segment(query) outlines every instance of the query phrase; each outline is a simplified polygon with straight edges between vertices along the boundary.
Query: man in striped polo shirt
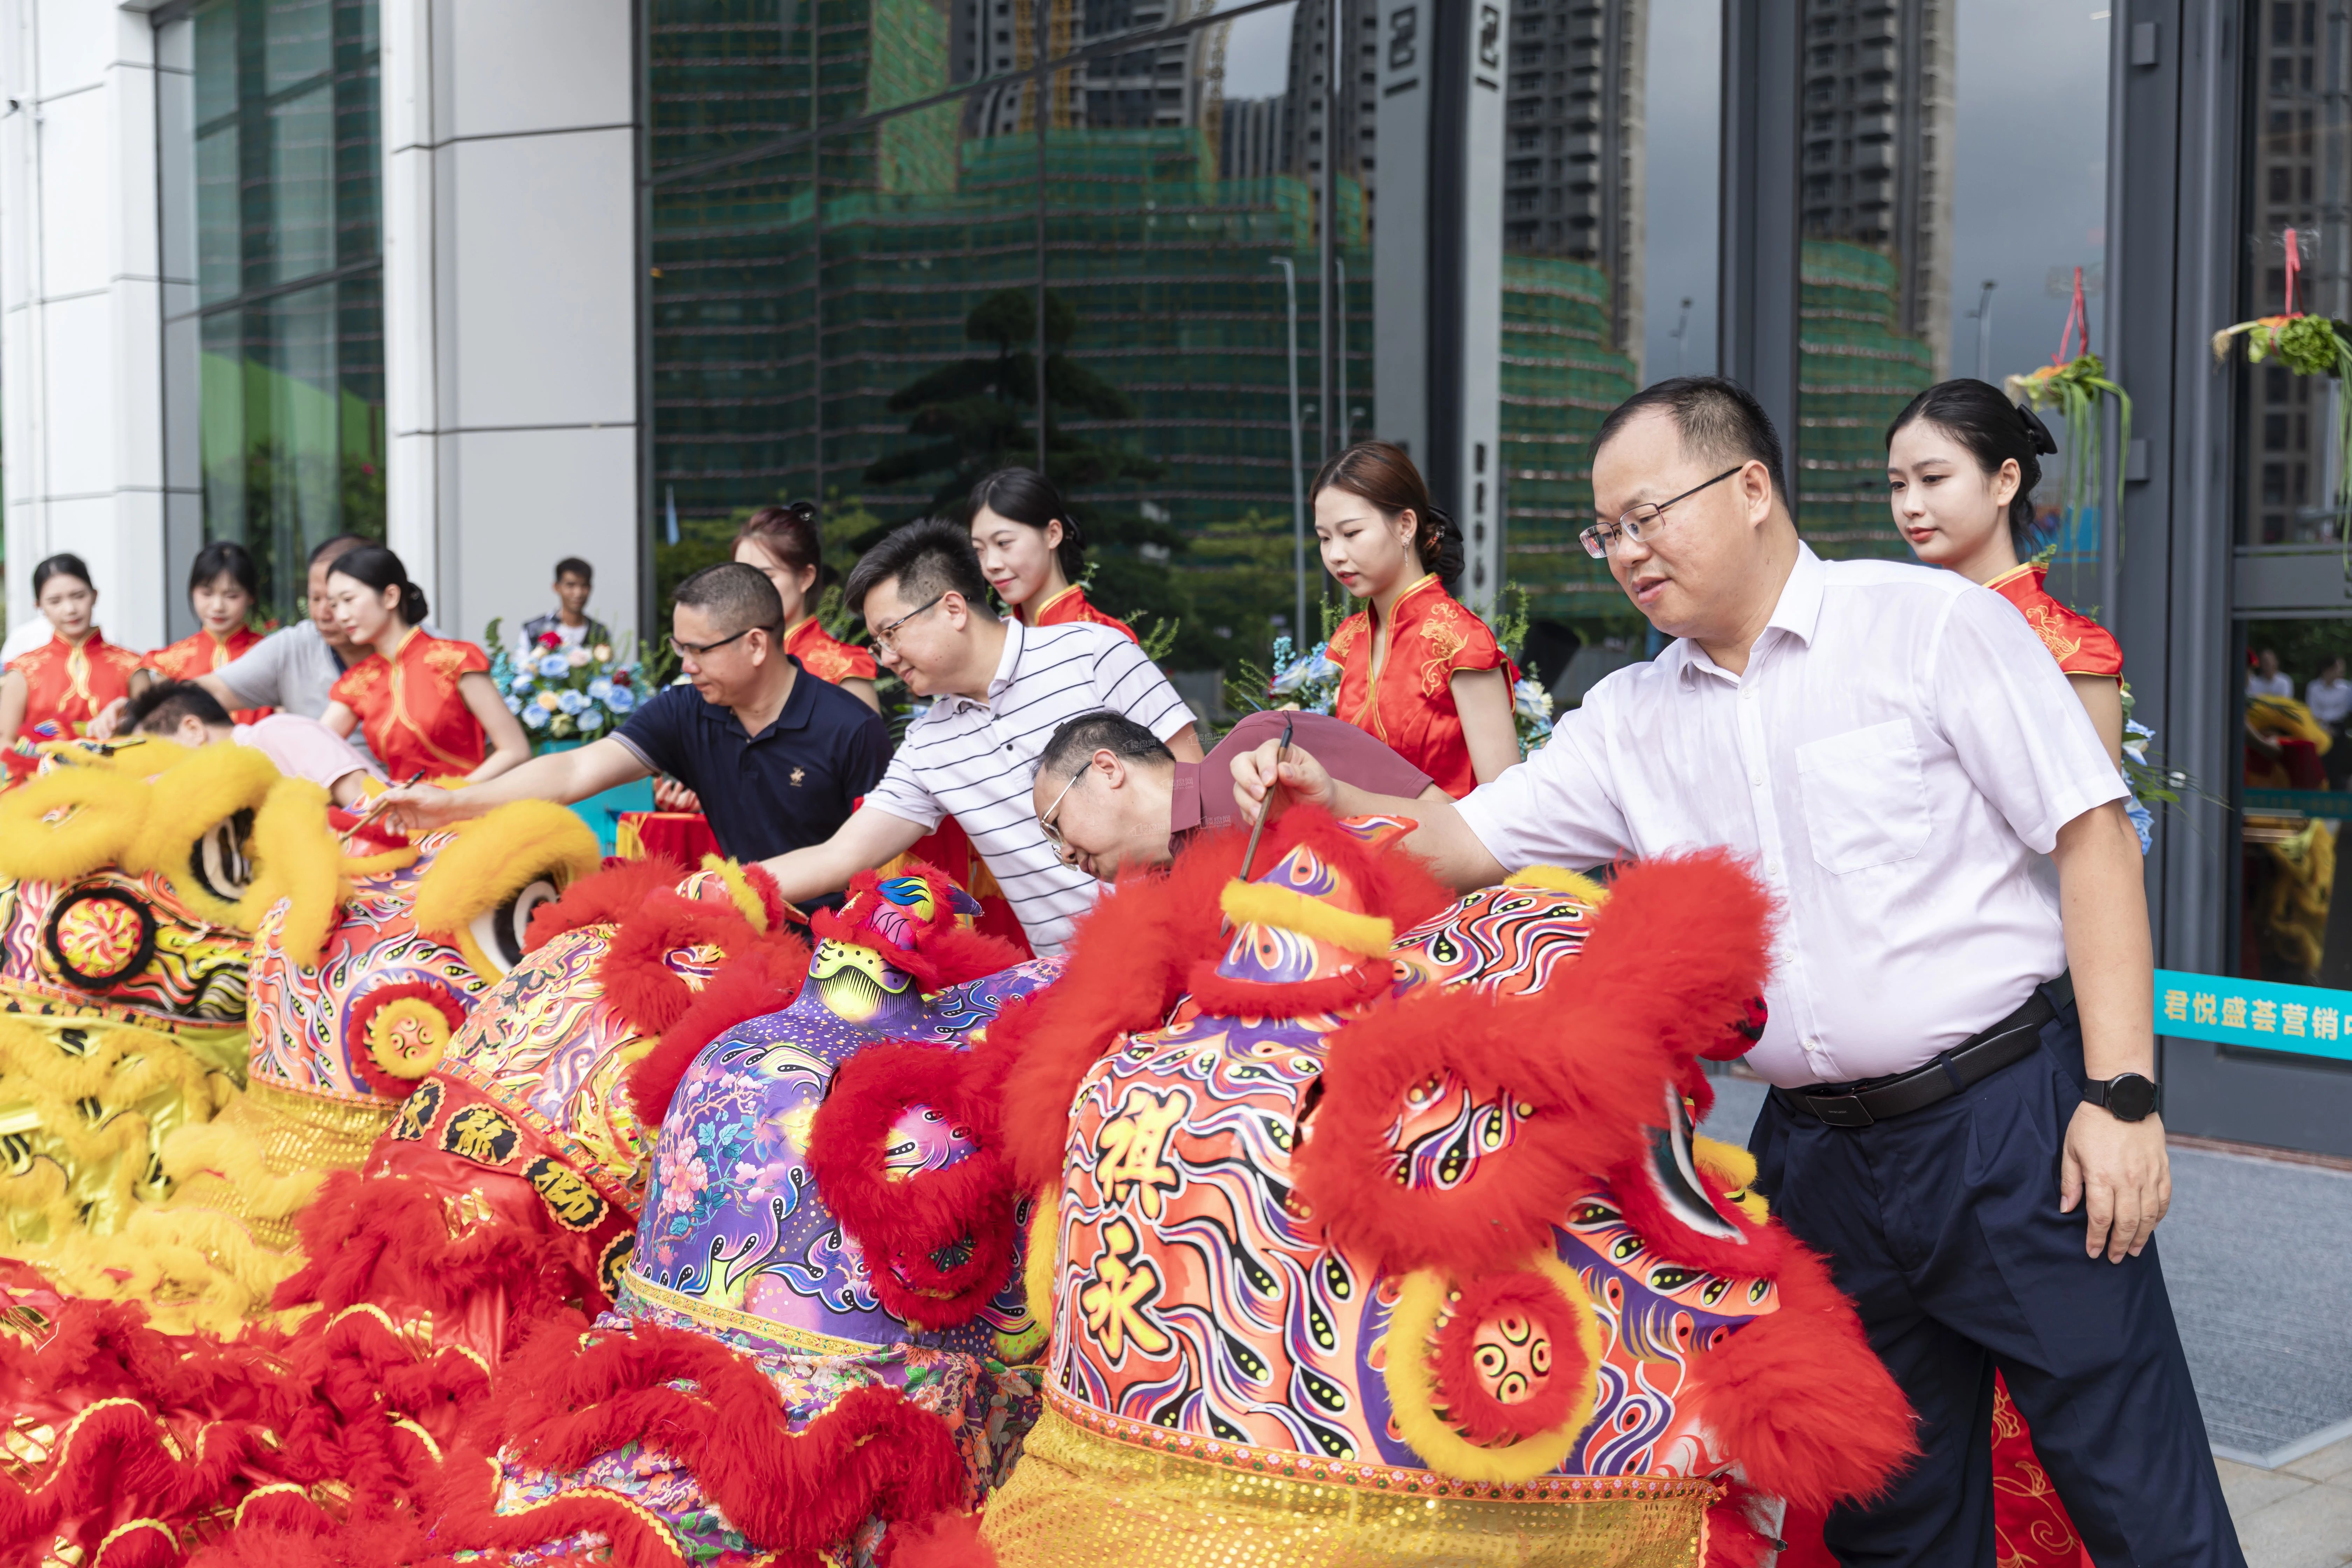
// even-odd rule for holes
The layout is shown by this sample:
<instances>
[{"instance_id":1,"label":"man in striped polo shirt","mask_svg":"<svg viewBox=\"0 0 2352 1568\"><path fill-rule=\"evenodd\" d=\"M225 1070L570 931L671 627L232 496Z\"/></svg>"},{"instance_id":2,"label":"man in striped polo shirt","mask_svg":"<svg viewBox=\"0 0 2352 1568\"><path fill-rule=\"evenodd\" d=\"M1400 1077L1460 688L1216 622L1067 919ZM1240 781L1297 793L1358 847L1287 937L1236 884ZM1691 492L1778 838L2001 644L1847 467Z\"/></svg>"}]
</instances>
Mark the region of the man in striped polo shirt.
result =
<instances>
[{"instance_id":1,"label":"man in striped polo shirt","mask_svg":"<svg viewBox=\"0 0 2352 1568\"><path fill-rule=\"evenodd\" d=\"M898 529L864 554L844 585L846 601L865 614L880 661L930 706L910 724L885 774L850 819L825 842L767 860L785 896L796 902L842 889L860 870L880 866L908 848L951 815L984 859L1038 954L1056 954L1099 891L1094 878L1065 863L1038 824L1030 795L1039 758L1059 725L1081 714L1107 708L1141 723L1184 762L1202 760L1192 712L1133 641L1109 627L1083 623L1025 627L988 609L987 584L964 528L929 519Z\"/></svg>"}]
</instances>

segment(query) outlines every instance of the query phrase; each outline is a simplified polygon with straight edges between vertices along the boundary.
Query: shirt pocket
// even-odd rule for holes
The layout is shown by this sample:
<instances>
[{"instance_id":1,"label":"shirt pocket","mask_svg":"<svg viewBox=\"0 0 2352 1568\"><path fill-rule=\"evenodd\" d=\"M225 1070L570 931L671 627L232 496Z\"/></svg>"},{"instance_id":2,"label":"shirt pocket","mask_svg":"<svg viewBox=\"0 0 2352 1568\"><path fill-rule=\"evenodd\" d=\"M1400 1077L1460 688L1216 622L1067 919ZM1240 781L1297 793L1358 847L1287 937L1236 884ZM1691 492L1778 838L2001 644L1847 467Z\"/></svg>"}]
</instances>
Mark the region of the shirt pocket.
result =
<instances>
[{"instance_id":1,"label":"shirt pocket","mask_svg":"<svg viewBox=\"0 0 2352 1568\"><path fill-rule=\"evenodd\" d=\"M1795 752L1801 797L1813 858L1826 871L1841 875L1910 858L1925 847L1932 827L1918 746L1908 720L1899 718L1801 745Z\"/></svg>"}]
</instances>

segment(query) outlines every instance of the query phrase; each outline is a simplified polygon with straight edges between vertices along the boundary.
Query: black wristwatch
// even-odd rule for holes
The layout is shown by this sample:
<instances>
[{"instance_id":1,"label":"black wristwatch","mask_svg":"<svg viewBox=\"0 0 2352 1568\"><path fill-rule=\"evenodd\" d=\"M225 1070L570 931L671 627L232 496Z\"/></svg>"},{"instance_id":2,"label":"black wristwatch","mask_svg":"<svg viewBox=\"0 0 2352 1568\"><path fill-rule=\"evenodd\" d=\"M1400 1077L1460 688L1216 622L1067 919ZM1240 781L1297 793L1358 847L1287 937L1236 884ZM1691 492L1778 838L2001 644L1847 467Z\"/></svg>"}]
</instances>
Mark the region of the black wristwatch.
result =
<instances>
[{"instance_id":1,"label":"black wristwatch","mask_svg":"<svg viewBox=\"0 0 2352 1568\"><path fill-rule=\"evenodd\" d=\"M2160 1103L2160 1087L2143 1075L2127 1071L2107 1080L2093 1080L2085 1085L2084 1097L2087 1102L2105 1108L2116 1120L2126 1122L2138 1122L2158 1110Z\"/></svg>"}]
</instances>

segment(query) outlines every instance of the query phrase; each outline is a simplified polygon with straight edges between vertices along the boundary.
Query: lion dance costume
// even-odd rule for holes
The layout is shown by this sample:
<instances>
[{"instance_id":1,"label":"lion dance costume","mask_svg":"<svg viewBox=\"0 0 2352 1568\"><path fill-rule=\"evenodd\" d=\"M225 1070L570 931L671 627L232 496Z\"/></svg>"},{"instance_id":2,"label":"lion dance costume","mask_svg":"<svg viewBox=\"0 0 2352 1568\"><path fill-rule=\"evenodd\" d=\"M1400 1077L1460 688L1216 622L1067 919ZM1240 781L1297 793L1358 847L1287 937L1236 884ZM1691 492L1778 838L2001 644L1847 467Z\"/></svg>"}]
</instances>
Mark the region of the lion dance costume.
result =
<instances>
[{"instance_id":1,"label":"lion dance costume","mask_svg":"<svg viewBox=\"0 0 2352 1568\"><path fill-rule=\"evenodd\" d=\"M1099 1563L1129 1550L1182 1563L1752 1563L1768 1548L1778 1499L1814 1506L1871 1490L1908 1449L1908 1414L1816 1262L1766 1219L1741 1155L1689 1134L1709 1099L1698 1059L1745 1049L1766 952L1763 897L1737 868L1708 859L1630 868L1611 893L1547 871L1454 900L1393 848L1406 824L1292 816L1248 877L1238 834L1199 842L1168 876L1129 883L1086 923L1068 960L1029 961L973 928L973 900L924 865L859 878L843 907L803 927L756 869L627 863L592 875L563 823L540 813L388 845L233 750L82 761L0 802L8 841L5 1070L13 1264L0 1265L0 1553L84 1568L454 1562L877 1565Z\"/></svg>"}]
</instances>

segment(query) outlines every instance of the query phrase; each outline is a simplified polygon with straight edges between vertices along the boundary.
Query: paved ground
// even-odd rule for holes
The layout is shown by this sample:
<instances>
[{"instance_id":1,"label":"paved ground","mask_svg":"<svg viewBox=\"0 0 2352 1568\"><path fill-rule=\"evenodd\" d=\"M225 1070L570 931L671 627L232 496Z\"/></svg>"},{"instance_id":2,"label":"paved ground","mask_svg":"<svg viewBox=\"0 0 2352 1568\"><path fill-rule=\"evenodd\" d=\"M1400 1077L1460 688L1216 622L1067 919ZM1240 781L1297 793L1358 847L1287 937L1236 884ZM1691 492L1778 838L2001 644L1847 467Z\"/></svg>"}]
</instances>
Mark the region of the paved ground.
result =
<instances>
[{"instance_id":1,"label":"paved ground","mask_svg":"<svg viewBox=\"0 0 2352 1568\"><path fill-rule=\"evenodd\" d=\"M2352 1436L2307 1456L2267 1471L2225 1459L2217 1461L2249 1568L2340 1568L2352 1563Z\"/></svg>"}]
</instances>

